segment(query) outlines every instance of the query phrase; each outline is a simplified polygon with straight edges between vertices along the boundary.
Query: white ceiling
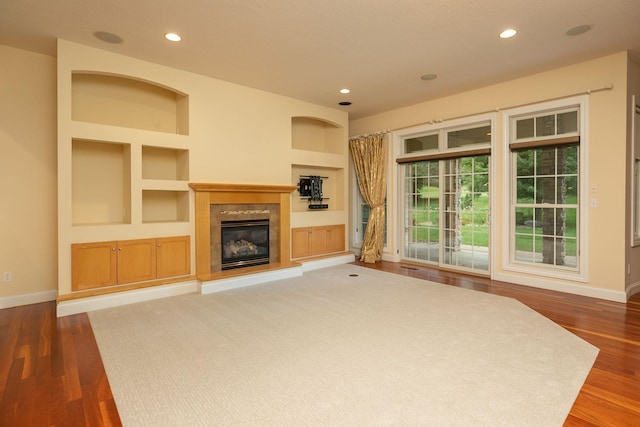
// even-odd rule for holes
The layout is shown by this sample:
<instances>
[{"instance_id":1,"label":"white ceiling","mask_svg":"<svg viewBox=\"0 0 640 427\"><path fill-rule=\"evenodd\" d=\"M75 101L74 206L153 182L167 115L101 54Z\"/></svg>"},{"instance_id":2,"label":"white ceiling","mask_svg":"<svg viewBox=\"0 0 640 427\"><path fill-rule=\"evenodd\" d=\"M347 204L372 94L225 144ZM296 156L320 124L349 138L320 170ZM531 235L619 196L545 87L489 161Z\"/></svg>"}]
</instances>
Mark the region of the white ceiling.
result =
<instances>
[{"instance_id":1,"label":"white ceiling","mask_svg":"<svg viewBox=\"0 0 640 427\"><path fill-rule=\"evenodd\" d=\"M197 0L0 0L0 44L55 56L55 39L59 38L173 67L347 111L356 118L397 108L629 49L634 60L640 63L640 0ZM121 44L110 44L93 37L95 31L107 31L118 35L125 41ZM572 37L565 35L566 30L582 24L592 24L591 32ZM508 26L520 30L516 38L501 40L497 34ZM162 35L170 31L180 33L184 40L177 44L166 41ZM423 81L419 77L428 73L438 74L437 80ZM343 86L352 90L351 94L343 95L338 92ZM352 106L340 107L339 101L352 101Z\"/></svg>"}]
</instances>

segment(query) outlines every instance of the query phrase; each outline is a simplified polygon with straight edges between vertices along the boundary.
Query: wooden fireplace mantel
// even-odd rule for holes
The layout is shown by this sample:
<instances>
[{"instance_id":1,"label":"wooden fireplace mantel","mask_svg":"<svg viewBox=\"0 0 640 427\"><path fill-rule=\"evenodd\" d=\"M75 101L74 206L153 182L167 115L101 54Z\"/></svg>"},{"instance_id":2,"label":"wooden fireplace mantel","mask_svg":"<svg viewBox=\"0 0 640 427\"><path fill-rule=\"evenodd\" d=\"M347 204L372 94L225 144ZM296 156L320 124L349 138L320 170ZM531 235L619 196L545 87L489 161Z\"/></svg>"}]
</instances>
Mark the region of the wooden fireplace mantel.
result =
<instances>
[{"instance_id":1,"label":"wooden fireplace mantel","mask_svg":"<svg viewBox=\"0 0 640 427\"><path fill-rule=\"evenodd\" d=\"M290 247L290 194L298 187L294 186L272 185L230 184L220 183L190 183L189 186L195 191L195 228L196 274L199 280L211 280L224 275L219 272L211 272L211 205L223 205L236 204L240 205L257 204L279 204L279 237L278 264L264 267L274 269L291 264ZM247 269L248 274L252 269Z\"/></svg>"},{"instance_id":2,"label":"wooden fireplace mantel","mask_svg":"<svg viewBox=\"0 0 640 427\"><path fill-rule=\"evenodd\" d=\"M297 186L267 185L236 184L218 183L189 183L189 186L196 192L235 192L258 193L284 193L289 194L297 188Z\"/></svg>"}]
</instances>

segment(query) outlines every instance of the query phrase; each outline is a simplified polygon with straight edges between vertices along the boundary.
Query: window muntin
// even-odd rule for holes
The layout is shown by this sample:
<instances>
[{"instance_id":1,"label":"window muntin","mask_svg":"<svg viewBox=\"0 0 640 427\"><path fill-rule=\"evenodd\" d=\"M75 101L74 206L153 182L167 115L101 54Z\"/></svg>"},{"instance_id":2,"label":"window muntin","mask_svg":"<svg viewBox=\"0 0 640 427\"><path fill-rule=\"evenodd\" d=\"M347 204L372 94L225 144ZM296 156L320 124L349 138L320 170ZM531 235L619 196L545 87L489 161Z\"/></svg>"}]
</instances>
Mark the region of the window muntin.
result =
<instances>
[{"instance_id":1,"label":"window muntin","mask_svg":"<svg viewBox=\"0 0 640 427\"><path fill-rule=\"evenodd\" d=\"M525 139L536 139L564 135L574 135L578 133L579 125L578 109L574 108L567 110L540 114L533 116L518 117L515 121L515 129L514 140L517 141Z\"/></svg>"},{"instance_id":2,"label":"window muntin","mask_svg":"<svg viewBox=\"0 0 640 427\"><path fill-rule=\"evenodd\" d=\"M482 270L488 270L489 264L490 219L489 170L490 159L488 155L466 157L449 159L444 161L444 189L445 206L443 214L444 239L443 244L443 263L446 264Z\"/></svg>"},{"instance_id":3,"label":"window muntin","mask_svg":"<svg viewBox=\"0 0 640 427\"><path fill-rule=\"evenodd\" d=\"M539 264L544 264L558 267L574 269L578 268L579 192L579 144L573 144L518 150L513 152L515 175L515 186L512 207L515 219L512 230L513 261Z\"/></svg>"},{"instance_id":4,"label":"window muntin","mask_svg":"<svg viewBox=\"0 0 640 427\"><path fill-rule=\"evenodd\" d=\"M403 257L465 269L489 271L489 205L488 183L493 123L489 118L475 121L461 120L451 126L438 128L425 128L424 132L408 134L400 140L402 152L395 162L402 165L403 193ZM416 149L417 140L422 141L420 148L426 148L425 141L430 141L429 151Z\"/></svg>"},{"instance_id":5,"label":"window muntin","mask_svg":"<svg viewBox=\"0 0 640 427\"><path fill-rule=\"evenodd\" d=\"M404 166L404 221L405 227L404 240L404 255L410 258L433 262L438 262L439 258L440 220L440 164L439 160L414 162Z\"/></svg>"},{"instance_id":6,"label":"window muntin","mask_svg":"<svg viewBox=\"0 0 640 427\"><path fill-rule=\"evenodd\" d=\"M442 153L459 151L463 149L475 149L483 147L490 147L491 143L492 127L491 121L487 120L482 122L469 123L459 126L438 129L437 131L427 131L422 134L415 134L402 138L402 155L418 155L426 153Z\"/></svg>"}]
</instances>

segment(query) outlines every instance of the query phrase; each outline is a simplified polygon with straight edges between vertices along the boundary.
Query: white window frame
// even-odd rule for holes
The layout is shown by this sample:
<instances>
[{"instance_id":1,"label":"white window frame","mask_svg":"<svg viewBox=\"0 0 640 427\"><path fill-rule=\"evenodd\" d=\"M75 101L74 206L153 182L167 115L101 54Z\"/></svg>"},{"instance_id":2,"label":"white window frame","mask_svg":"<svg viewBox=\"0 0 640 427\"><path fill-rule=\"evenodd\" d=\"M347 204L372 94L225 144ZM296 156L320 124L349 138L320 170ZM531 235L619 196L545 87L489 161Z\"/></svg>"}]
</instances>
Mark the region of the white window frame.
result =
<instances>
[{"instance_id":1,"label":"white window frame","mask_svg":"<svg viewBox=\"0 0 640 427\"><path fill-rule=\"evenodd\" d=\"M632 222L631 227L631 246L640 246L640 107L637 102L636 96L632 95L631 112L632 116L631 121L631 163L630 167L631 179L631 193L632 197L631 208L631 213L630 217Z\"/></svg>"},{"instance_id":2,"label":"white window frame","mask_svg":"<svg viewBox=\"0 0 640 427\"><path fill-rule=\"evenodd\" d=\"M540 276L584 282L588 282L588 220L589 200L588 181L589 173L588 168L589 146L588 123L588 96L579 96L506 110L502 114L503 134L503 149L502 168L504 188L502 206L502 258L504 270ZM526 263L515 261L515 249L512 244L513 239L512 232L515 228L515 215L512 206L512 199L515 195L514 191L515 173L512 160L512 152L509 147L509 143L515 142L512 136L516 133L513 125L514 119L529 116L539 116L545 113L557 113L572 107L578 107L578 133L580 137L579 150L579 223L577 229L578 247L577 245L578 260L576 268L569 269L565 267L542 264ZM555 135L549 138L559 137Z\"/></svg>"},{"instance_id":3,"label":"white window frame","mask_svg":"<svg viewBox=\"0 0 640 427\"><path fill-rule=\"evenodd\" d=\"M497 114L492 112L442 122L420 125L394 132L393 142L395 156L393 160L395 175L397 196L394 201L397 221L395 223L395 260L400 261L405 258L402 236L404 235L404 169L396 161L400 159L408 159L417 158L426 154L465 152L474 148L490 148L492 152L490 158L489 192L490 196L490 218L495 209L496 199L493 194L495 187L494 183L497 176L496 169L496 157L494 153ZM453 131L464 130L483 125L490 125L491 135L489 143L453 148L447 148L447 133ZM434 134L439 134L438 149L419 152L405 153L404 140L414 137ZM489 240L489 263L487 272L490 277L494 267L494 258L495 227L491 221ZM427 264L439 264L443 258L443 249L441 244L438 263L424 263ZM441 214L439 227L442 231L443 223L443 217ZM440 192L441 200L443 191L441 186ZM388 211L394 208L388 204ZM473 272L478 270L469 270Z\"/></svg>"}]
</instances>

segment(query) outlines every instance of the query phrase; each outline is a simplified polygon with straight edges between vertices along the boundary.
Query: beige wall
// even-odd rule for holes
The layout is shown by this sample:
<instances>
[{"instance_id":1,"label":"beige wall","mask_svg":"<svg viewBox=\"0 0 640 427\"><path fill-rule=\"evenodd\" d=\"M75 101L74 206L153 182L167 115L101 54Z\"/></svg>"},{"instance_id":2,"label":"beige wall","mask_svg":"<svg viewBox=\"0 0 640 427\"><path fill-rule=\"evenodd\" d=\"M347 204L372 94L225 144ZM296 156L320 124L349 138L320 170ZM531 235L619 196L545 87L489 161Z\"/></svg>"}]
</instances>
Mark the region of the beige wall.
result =
<instances>
[{"instance_id":1,"label":"beige wall","mask_svg":"<svg viewBox=\"0 0 640 427\"><path fill-rule=\"evenodd\" d=\"M626 251L625 199L627 140L627 53L623 52L594 60L440 99L356 120L350 121L350 135L356 135L386 129L400 129L424 123L483 113L503 111L508 108L562 98L611 85L613 89L595 92L589 95L589 165L588 188L597 183L598 193L589 193L589 198L598 198L598 207L589 209L588 261L588 282L551 279L512 273L507 274L510 280L520 283L619 299L624 295L626 279L625 255ZM502 250L509 250L503 246L501 205L492 213L493 223L496 232L494 246L496 250L494 275L506 273L502 267ZM497 140L492 152L497 169L501 171L505 143L502 139L502 114L496 113ZM498 201L502 201L505 189L500 171L494 180L492 190ZM390 231L392 242L396 233L394 225ZM390 188L391 199L396 199L395 189Z\"/></svg>"},{"instance_id":2,"label":"beige wall","mask_svg":"<svg viewBox=\"0 0 640 427\"><path fill-rule=\"evenodd\" d=\"M293 165L304 165L308 167L327 167L337 170L348 170L348 157L345 149L343 155L292 149L292 117L311 117L335 124L342 131L342 139L346 145L349 115L345 112L242 86L65 41L58 40L58 159L59 235L58 244L59 274L59 291L62 296L71 292L70 244L74 243L156 237L190 234L193 247L195 241L192 198L189 222L141 223L139 213L141 209L140 190L145 183L141 179L140 145L145 145L176 148L189 150L189 182L288 185L298 184L292 175ZM133 129L122 126L105 126L71 120L72 94L71 75L76 70L118 75L149 82L188 96L189 130L188 135ZM73 138L117 142L131 148L131 221L121 224L72 226L72 151L70 142ZM335 192L345 199L335 205L342 208L325 212L292 212L291 226L348 224L346 182L342 181L343 190ZM192 247L192 261L196 259Z\"/></svg>"},{"instance_id":3,"label":"beige wall","mask_svg":"<svg viewBox=\"0 0 640 427\"><path fill-rule=\"evenodd\" d=\"M348 130L348 113L285 97L67 42L61 40L56 58L0 45L0 85L2 96L0 102L0 184L3 201L0 205L0 272L12 272L13 282L0 284L0 307L4 307L54 299L58 291L68 292L70 288L70 244L75 241L94 241L135 238L159 235L191 234L193 243L193 212L188 223L174 226L158 224L99 227L71 227L71 144L58 145L58 135L66 141L86 128L71 122L71 71L77 69L127 75L161 84L189 95L190 129L183 148L190 150L190 182L208 182L291 185L293 164L337 169L348 169L348 155L324 154L291 149L291 117L300 116L320 118L343 128L345 144ZM293 213L291 219L292 226L347 223L346 182L342 209L317 214L305 212ZM128 132L114 128L99 137L116 140L142 135L145 144L163 146L167 139L162 133ZM63 118L59 127L57 115ZM139 165L133 172L139 175ZM66 221L57 222L62 215Z\"/></svg>"},{"instance_id":4,"label":"beige wall","mask_svg":"<svg viewBox=\"0 0 640 427\"><path fill-rule=\"evenodd\" d=\"M0 139L0 193L2 197L0 204L0 272L12 272L13 280L7 283L0 281L0 307L20 302L13 297L26 294L40 294L35 299L46 300L54 296L57 285L56 222L56 63L55 58L0 45Z\"/></svg>"},{"instance_id":5,"label":"beige wall","mask_svg":"<svg viewBox=\"0 0 640 427\"><path fill-rule=\"evenodd\" d=\"M74 58L64 58L68 67L79 57L88 58L96 67L106 66L126 74L132 70L141 70L147 79L160 81L190 94L191 127L190 131L191 181L291 184L291 164L304 164L322 166L322 162L347 166L345 158L291 150L291 116L319 117L350 128L350 134L355 135L383 129L397 129L435 120L470 115L502 108L552 99L612 84L613 90L590 94L590 145L589 182L598 184L599 207L589 211L589 283L575 285L604 290L624 291L626 284L636 283L640 278L637 250L626 249L625 192L620 190L626 184L627 94L638 89L638 65L628 65L626 52L528 77L346 123L346 115L339 111L152 64L75 45L68 52ZM14 277L11 283L0 282L0 303L25 294L51 295L57 288L56 203L56 58L0 46L0 62L12 65L0 69L2 93L0 123L0 184L4 200L0 207L0 272L10 271ZM322 217L305 213L292 216L292 226L340 222L346 219L346 211L328 212ZM229 163L226 159L239 154L247 155L241 164ZM626 261L632 263L632 274L627 278ZM129 230L123 236L138 237L136 230ZM499 182L495 191L503 192ZM496 125L501 126L499 114Z\"/></svg>"}]
</instances>

